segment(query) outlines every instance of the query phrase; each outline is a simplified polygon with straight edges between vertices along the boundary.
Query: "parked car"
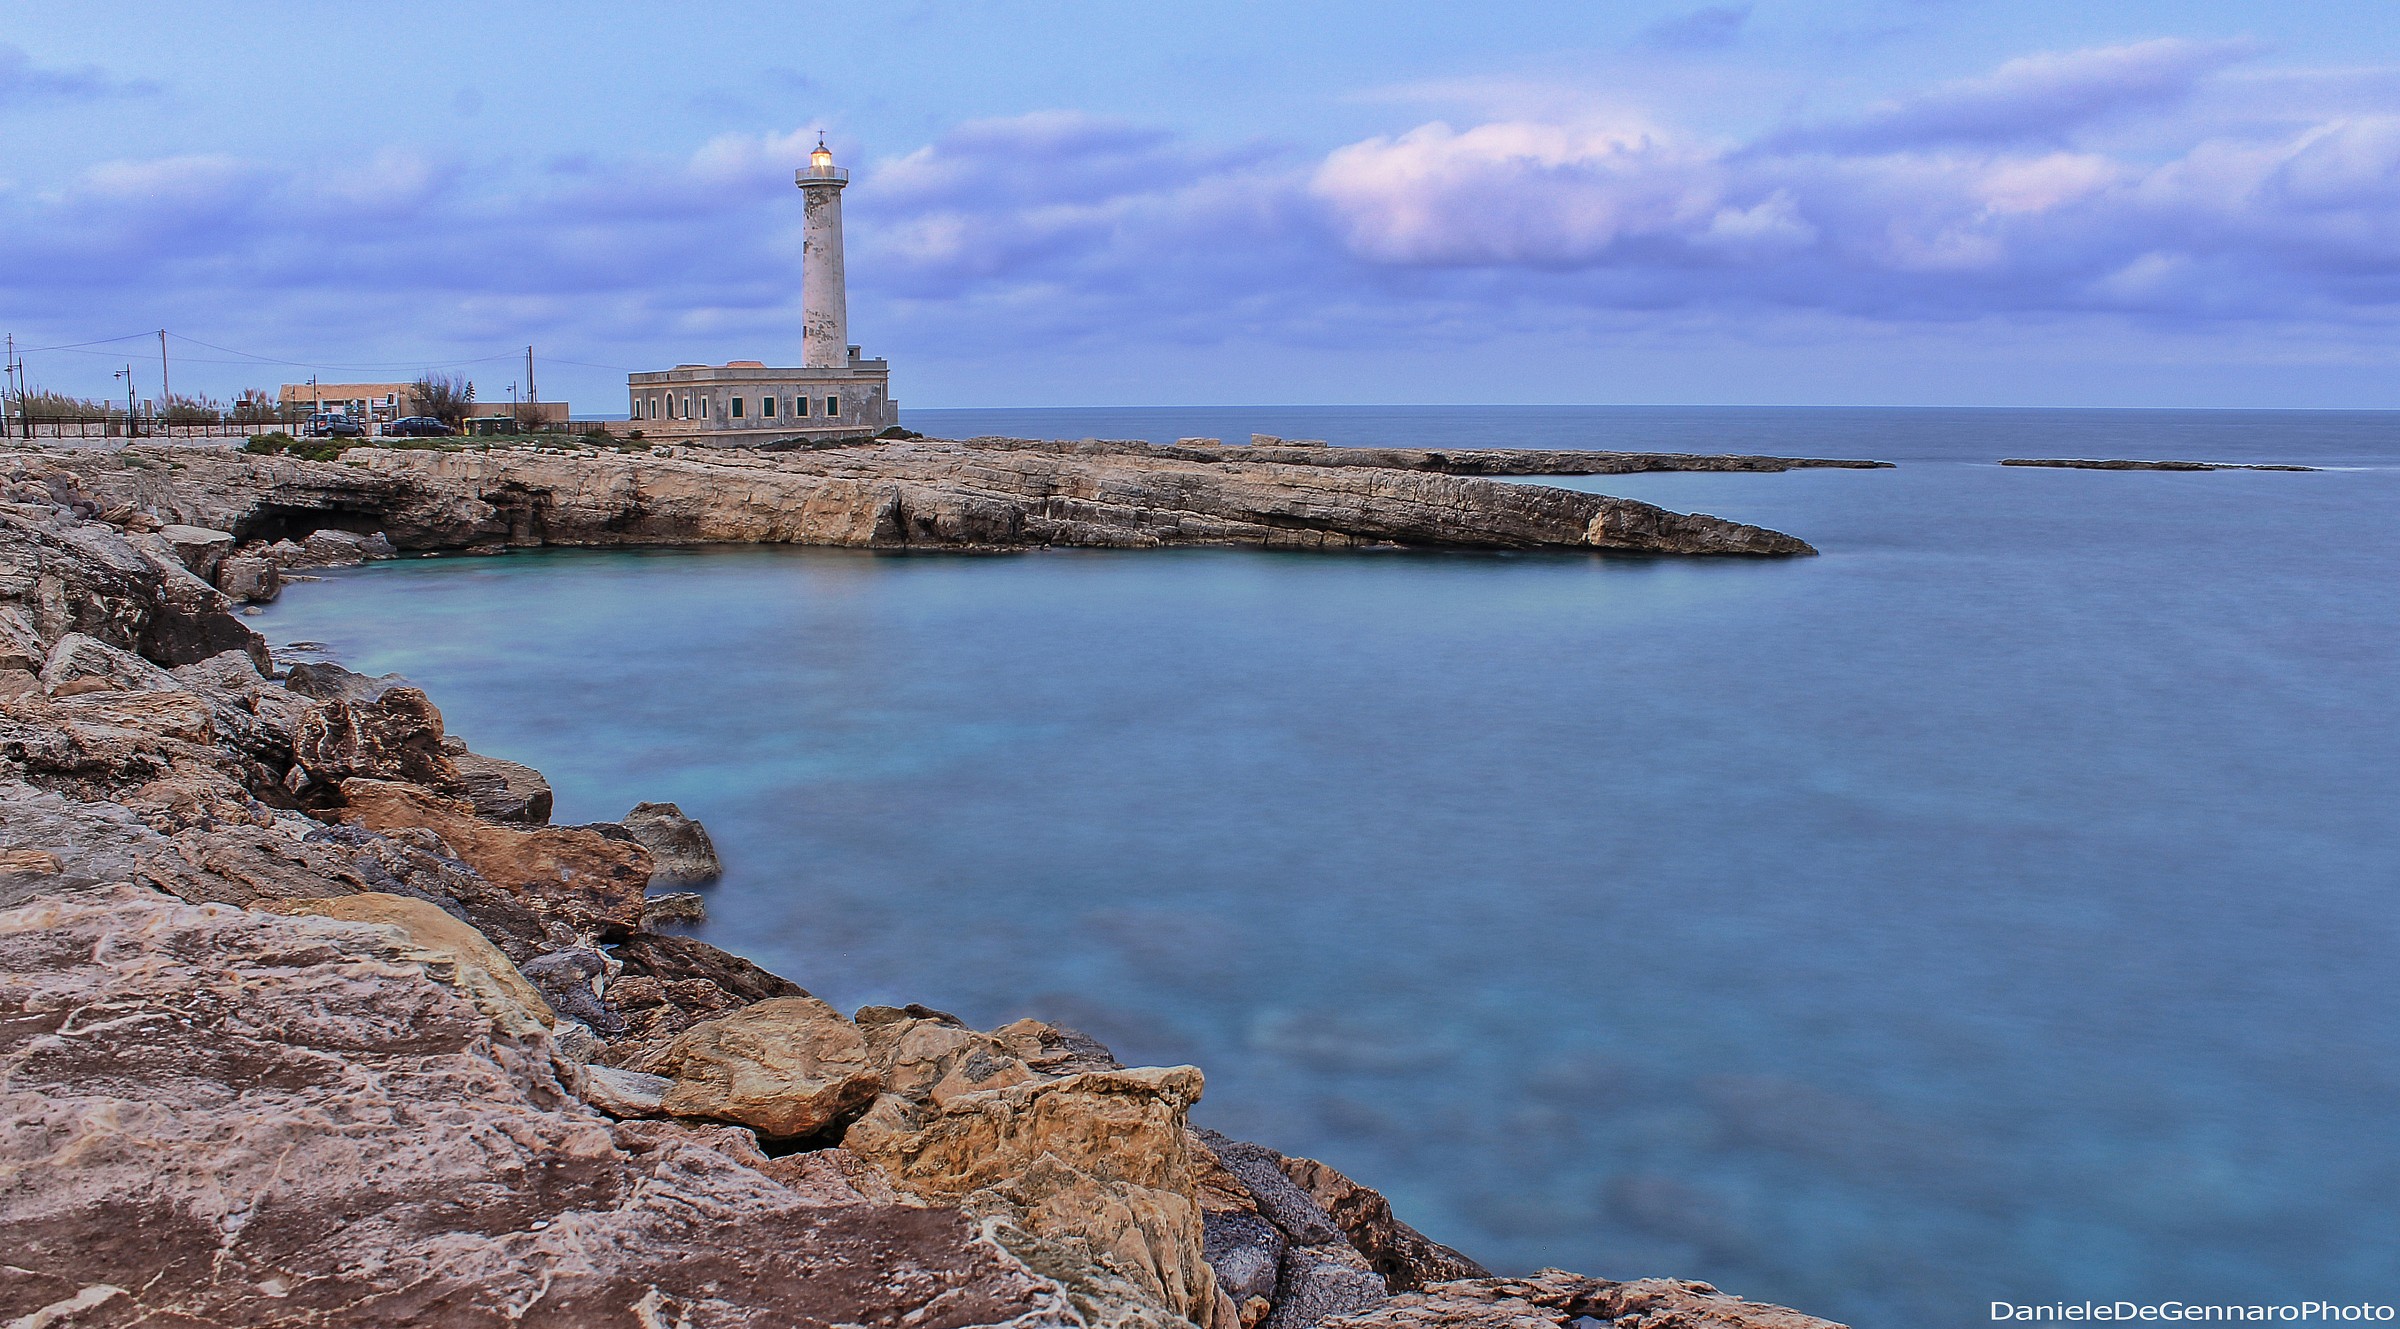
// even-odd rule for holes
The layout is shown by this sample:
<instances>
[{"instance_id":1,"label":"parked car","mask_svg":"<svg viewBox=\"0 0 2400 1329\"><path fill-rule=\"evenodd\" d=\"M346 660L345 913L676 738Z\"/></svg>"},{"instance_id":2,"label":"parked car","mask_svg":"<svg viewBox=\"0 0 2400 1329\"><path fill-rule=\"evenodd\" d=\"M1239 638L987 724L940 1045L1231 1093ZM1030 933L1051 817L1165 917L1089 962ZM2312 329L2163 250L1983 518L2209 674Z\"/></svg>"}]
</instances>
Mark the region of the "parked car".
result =
<instances>
[{"instance_id":1,"label":"parked car","mask_svg":"<svg viewBox=\"0 0 2400 1329\"><path fill-rule=\"evenodd\" d=\"M386 436L396 437L436 437L453 435L456 430L434 417L412 416L393 420L385 429Z\"/></svg>"},{"instance_id":2,"label":"parked car","mask_svg":"<svg viewBox=\"0 0 2400 1329\"><path fill-rule=\"evenodd\" d=\"M307 437L363 437L366 431L362 425L345 415L327 413L314 416L303 426L303 435Z\"/></svg>"}]
</instances>

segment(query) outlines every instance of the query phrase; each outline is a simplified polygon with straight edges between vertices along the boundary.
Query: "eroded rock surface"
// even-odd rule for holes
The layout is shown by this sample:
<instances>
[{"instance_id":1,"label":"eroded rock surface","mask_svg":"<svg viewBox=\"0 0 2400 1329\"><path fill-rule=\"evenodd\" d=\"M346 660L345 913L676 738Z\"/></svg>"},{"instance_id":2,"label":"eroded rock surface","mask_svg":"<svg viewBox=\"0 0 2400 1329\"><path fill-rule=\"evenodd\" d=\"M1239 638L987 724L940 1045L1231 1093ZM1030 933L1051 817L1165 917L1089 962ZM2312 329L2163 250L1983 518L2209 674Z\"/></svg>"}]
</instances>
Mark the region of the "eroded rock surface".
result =
<instances>
[{"instance_id":1,"label":"eroded rock surface","mask_svg":"<svg viewBox=\"0 0 2400 1329\"><path fill-rule=\"evenodd\" d=\"M873 1202L825 1169L787 1183L756 1148L663 1124L617 1126L569 1093L537 1021L497 1016L453 979L449 963L379 926L184 904L135 887L49 897L0 913L0 1199L0 1316L35 1324L520 1325L1072 1325L1061 1291L984 1237L959 1212Z\"/></svg>"},{"instance_id":2,"label":"eroded rock surface","mask_svg":"<svg viewBox=\"0 0 2400 1329\"><path fill-rule=\"evenodd\" d=\"M1387 464L1338 464L1352 449L1157 448L1139 444L1036 444L1022 440L921 440L772 453L680 449L669 455L355 449L336 464L199 449L175 449L176 471L161 465L129 471L73 456L59 461L106 499L248 538L294 524L373 523L406 550L552 544L792 543L877 548L1151 547L1199 544L1330 550L1373 545L1760 555L1813 553L1804 541L1775 531L1608 496L1444 473L1419 452ZM270 562L307 557L300 546L265 549ZM1447 453L1461 470L1472 449Z\"/></svg>"},{"instance_id":3,"label":"eroded rock surface","mask_svg":"<svg viewBox=\"0 0 2400 1329\"><path fill-rule=\"evenodd\" d=\"M662 884L697 884L716 880L722 873L722 865L709 834L699 822L685 815L677 804L648 802L638 804L619 823L652 854L655 866L653 880Z\"/></svg>"},{"instance_id":4,"label":"eroded rock surface","mask_svg":"<svg viewBox=\"0 0 2400 1329\"><path fill-rule=\"evenodd\" d=\"M1786 1308L1744 1301L1704 1283L1662 1279L1613 1282L1545 1269L1531 1278L1491 1278L1439 1283L1418 1292L1397 1296L1371 1312L1325 1320L1321 1329L1575 1329L1584 1323L1615 1329L1842 1329L1846 1327Z\"/></svg>"}]
</instances>

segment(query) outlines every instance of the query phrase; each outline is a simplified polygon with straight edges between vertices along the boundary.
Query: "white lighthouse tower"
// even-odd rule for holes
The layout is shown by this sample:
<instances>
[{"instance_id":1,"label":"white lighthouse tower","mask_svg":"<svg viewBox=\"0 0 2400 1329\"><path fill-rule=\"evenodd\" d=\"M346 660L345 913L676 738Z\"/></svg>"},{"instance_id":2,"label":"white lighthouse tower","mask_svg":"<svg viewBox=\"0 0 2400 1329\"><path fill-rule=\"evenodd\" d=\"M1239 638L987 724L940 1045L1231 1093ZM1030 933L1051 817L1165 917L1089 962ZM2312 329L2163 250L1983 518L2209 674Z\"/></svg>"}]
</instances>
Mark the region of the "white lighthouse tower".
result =
<instances>
[{"instance_id":1,"label":"white lighthouse tower","mask_svg":"<svg viewBox=\"0 0 2400 1329\"><path fill-rule=\"evenodd\" d=\"M796 182L804 197L802 322L803 326L803 368L842 368L849 364L841 200L848 177L847 169L837 167L821 133L820 140L807 165L796 172Z\"/></svg>"},{"instance_id":2,"label":"white lighthouse tower","mask_svg":"<svg viewBox=\"0 0 2400 1329\"><path fill-rule=\"evenodd\" d=\"M849 179L821 138L819 144L795 175L803 197L802 354L798 367L774 367L760 360L733 360L722 365L680 364L671 369L628 374L630 424L647 439L729 446L764 446L867 438L898 426L898 404L889 396L889 363L864 356L848 342L841 197Z\"/></svg>"}]
</instances>

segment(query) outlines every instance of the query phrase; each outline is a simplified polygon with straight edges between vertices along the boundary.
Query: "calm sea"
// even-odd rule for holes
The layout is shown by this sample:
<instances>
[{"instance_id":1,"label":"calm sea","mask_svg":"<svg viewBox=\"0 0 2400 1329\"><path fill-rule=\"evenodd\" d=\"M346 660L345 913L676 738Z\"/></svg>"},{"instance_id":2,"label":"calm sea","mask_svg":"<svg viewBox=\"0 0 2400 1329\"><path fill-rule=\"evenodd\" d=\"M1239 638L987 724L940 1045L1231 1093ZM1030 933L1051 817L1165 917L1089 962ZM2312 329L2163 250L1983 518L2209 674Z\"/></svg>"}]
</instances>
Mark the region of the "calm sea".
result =
<instances>
[{"instance_id":1,"label":"calm sea","mask_svg":"<svg viewBox=\"0 0 2400 1329\"><path fill-rule=\"evenodd\" d=\"M1869 1327L1984 1325L1990 1301L2397 1299L2400 1284L2400 417L2391 414L1877 410L1263 408L911 413L938 435L1317 437L1340 443L1506 444L1867 456L1902 462L1896 471L1651 475L1562 482L1786 529L1821 546L1822 558L1750 562L1545 555L1066 551L980 557L795 550L552 552L383 564L291 590L258 624L274 641L320 640L353 667L419 680L475 747L545 769L566 821L617 817L639 799L672 799L709 824L729 865L701 932L844 1005L920 1000L990 1025L1030 1013L1088 1028L1130 1061L1204 1066L1203 1123L1326 1160L1386 1192L1409 1221L1499 1267L1696 1277ZM1997 468L2023 454L2310 462L2322 473L2091 473Z\"/></svg>"}]
</instances>

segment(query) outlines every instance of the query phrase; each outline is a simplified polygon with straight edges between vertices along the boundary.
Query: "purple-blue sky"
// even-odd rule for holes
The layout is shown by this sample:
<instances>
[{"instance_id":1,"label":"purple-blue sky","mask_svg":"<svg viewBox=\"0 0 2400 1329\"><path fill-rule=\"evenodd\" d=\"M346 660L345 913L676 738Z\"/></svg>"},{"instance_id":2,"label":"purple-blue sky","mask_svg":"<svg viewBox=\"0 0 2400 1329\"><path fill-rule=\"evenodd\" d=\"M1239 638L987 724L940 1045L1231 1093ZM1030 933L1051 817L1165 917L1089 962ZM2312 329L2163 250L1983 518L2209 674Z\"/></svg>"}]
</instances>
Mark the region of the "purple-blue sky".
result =
<instances>
[{"instance_id":1,"label":"purple-blue sky","mask_svg":"<svg viewBox=\"0 0 2400 1329\"><path fill-rule=\"evenodd\" d=\"M789 174L821 127L854 173L847 201L853 339L891 358L904 405L1397 402L1607 402L2400 407L2400 5L2341 0L2296 5L1839 0L1695 6L1669 3L632 5L9 4L0 11L0 328L37 347L156 329L357 379L465 362L486 397L505 394L512 348L538 347L545 395L619 411L624 367L798 355L799 205ZM151 391L155 341L29 355L36 383L98 396L128 356ZM175 386L223 393L307 373L179 341Z\"/></svg>"}]
</instances>

